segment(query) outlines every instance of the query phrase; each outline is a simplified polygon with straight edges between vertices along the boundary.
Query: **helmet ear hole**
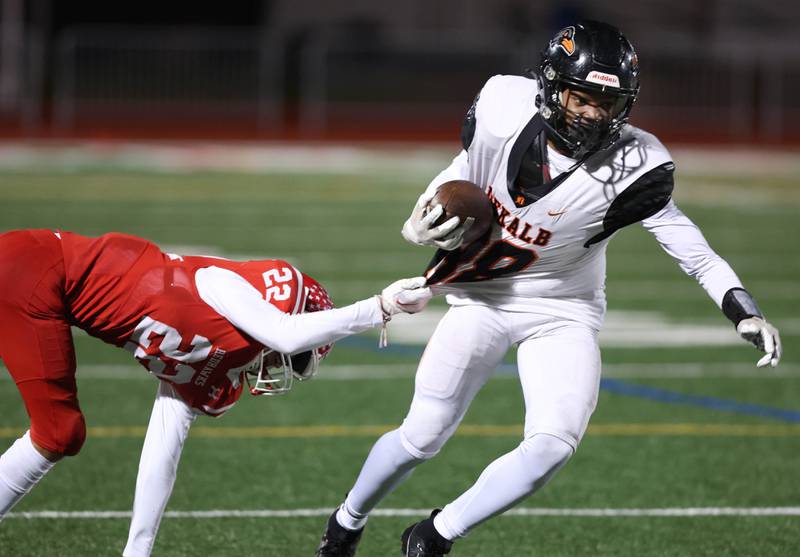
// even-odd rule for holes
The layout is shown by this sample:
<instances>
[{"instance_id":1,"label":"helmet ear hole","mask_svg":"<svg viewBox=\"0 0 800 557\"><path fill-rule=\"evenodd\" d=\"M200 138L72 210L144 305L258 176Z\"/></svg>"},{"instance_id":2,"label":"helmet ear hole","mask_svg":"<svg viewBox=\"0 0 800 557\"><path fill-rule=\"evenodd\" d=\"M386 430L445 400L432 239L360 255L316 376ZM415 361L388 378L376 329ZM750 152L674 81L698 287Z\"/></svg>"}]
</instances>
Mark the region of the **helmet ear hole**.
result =
<instances>
[{"instance_id":1,"label":"helmet ear hole","mask_svg":"<svg viewBox=\"0 0 800 557\"><path fill-rule=\"evenodd\" d=\"M291 362L292 372L297 376L301 378L305 377L311 365L313 355L311 350L291 356Z\"/></svg>"}]
</instances>

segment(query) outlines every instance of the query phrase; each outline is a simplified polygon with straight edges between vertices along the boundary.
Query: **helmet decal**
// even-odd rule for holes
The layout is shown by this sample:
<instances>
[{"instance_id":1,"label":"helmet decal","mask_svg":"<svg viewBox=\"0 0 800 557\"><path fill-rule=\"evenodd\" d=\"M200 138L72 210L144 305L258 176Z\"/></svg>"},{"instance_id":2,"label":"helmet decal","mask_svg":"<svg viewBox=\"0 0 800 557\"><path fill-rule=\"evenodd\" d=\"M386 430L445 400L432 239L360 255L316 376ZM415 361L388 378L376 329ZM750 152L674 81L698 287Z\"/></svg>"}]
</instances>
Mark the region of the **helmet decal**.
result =
<instances>
[{"instance_id":1,"label":"helmet decal","mask_svg":"<svg viewBox=\"0 0 800 557\"><path fill-rule=\"evenodd\" d=\"M335 307L326 289L318 282L307 275L303 275L306 287L304 289L306 294L304 312L308 313L333 309ZM333 343L316 348L316 351L320 360L324 359L333 347Z\"/></svg>"},{"instance_id":2,"label":"helmet decal","mask_svg":"<svg viewBox=\"0 0 800 557\"><path fill-rule=\"evenodd\" d=\"M585 81L599 84L604 86L608 86L618 88L620 87L620 81L618 76L611 74L605 73L598 71L592 71L586 76Z\"/></svg>"},{"instance_id":3,"label":"helmet decal","mask_svg":"<svg viewBox=\"0 0 800 557\"><path fill-rule=\"evenodd\" d=\"M305 312L313 312L331 309L334 307L327 291L318 283L312 280L306 288L307 296L305 304Z\"/></svg>"},{"instance_id":4,"label":"helmet decal","mask_svg":"<svg viewBox=\"0 0 800 557\"><path fill-rule=\"evenodd\" d=\"M570 57L575 51L575 39L574 41L575 30L575 26L569 26L558 33L558 35L549 43L554 47L558 46Z\"/></svg>"}]
</instances>

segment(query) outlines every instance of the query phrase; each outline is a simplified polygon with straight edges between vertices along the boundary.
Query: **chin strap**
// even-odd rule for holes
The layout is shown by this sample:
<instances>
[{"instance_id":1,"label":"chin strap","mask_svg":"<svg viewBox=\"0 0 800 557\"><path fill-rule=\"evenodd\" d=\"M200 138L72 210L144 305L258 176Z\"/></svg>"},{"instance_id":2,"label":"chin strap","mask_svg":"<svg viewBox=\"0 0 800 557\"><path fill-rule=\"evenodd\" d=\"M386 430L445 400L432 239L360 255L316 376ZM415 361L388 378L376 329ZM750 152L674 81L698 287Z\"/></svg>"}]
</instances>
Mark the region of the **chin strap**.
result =
<instances>
[{"instance_id":1,"label":"chin strap","mask_svg":"<svg viewBox=\"0 0 800 557\"><path fill-rule=\"evenodd\" d=\"M736 326L744 319L751 317L756 317L763 318L763 315L752 296L744 289L736 287L727 291L723 298L721 308L725 316Z\"/></svg>"},{"instance_id":2,"label":"chin strap","mask_svg":"<svg viewBox=\"0 0 800 557\"><path fill-rule=\"evenodd\" d=\"M378 343L378 348L384 348L388 346L388 324L391 320L392 314L384 307L383 299L381 295L376 295L377 300L382 313L382 321L381 330Z\"/></svg>"}]
</instances>

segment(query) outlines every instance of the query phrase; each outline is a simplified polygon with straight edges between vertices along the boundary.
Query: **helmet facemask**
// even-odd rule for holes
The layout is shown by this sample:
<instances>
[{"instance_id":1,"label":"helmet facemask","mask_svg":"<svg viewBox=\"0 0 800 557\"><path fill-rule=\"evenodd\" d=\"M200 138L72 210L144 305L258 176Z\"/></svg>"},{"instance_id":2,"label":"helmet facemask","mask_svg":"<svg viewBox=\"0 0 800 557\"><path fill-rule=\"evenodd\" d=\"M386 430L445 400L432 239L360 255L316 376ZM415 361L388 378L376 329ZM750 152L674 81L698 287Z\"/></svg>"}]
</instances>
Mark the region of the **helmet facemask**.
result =
<instances>
[{"instance_id":1,"label":"helmet facemask","mask_svg":"<svg viewBox=\"0 0 800 557\"><path fill-rule=\"evenodd\" d=\"M537 98L549 139L553 142L556 148L572 158L581 159L593 153L607 148L619 138L622 128L627 122L635 96L605 88L601 89L588 86L584 83L576 83L560 78L551 67L545 65L540 74L541 97ZM569 96L572 91L580 91L593 96L600 95L605 99L611 99L613 103L606 118L596 119L587 118L568 109Z\"/></svg>"},{"instance_id":2,"label":"helmet facemask","mask_svg":"<svg viewBox=\"0 0 800 557\"><path fill-rule=\"evenodd\" d=\"M299 353L295 355L288 355L265 347L244 371L250 392L254 395L266 395L271 396L284 394L292 389L294 378L303 381L311 378L317 373L321 359L319 348ZM251 376L255 377L251 383Z\"/></svg>"},{"instance_id":3,"label":"helmet facemask","mask_svg":"<svg viewBox=\"0 0 800 557\"><path fill-rule=\"evenodd\" d=\"M291 390L293 382L293 375L291 371L291 362L289 356L265 347L259 354L247 367L244 374L251 394L273 396L283 394ZM256 377L251 383L251 376Z\"/></svg>"}]
</instances>

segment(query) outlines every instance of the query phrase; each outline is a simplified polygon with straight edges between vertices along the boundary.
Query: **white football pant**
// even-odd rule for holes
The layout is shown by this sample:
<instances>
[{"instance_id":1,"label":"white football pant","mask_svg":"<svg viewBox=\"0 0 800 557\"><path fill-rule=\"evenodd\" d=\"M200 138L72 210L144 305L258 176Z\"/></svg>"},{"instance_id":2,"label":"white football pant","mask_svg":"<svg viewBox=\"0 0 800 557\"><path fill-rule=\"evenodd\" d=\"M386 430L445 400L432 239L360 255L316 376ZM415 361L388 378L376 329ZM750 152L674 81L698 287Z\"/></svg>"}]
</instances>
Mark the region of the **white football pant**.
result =
<instances>
[{"instance_id":1,"label":"white football pant","mask_svg":"<svg viewBox=\"0 0 800 557\"><path fill-rule=\"evenodd\" d=\"M541 487L571 456L582 438L597 402L601 368L596 329L588 325L546 314L508 312L485 306L467 305L452 307L439 323L426 348L418 367L414 396L409 412L400 428L386 434L376 442L337 517L344 527L354 529L362 527L369 512L422 462L435 456L455 431L474 397L492 374L512 345L518 344L517 363L525 404L525 422L523 440L517 448L490 464L471 488L447 506L436 518L435 525L442 535L450 539L462 536L479 523L506 510Z\"/></svg>"}]
</instances>

